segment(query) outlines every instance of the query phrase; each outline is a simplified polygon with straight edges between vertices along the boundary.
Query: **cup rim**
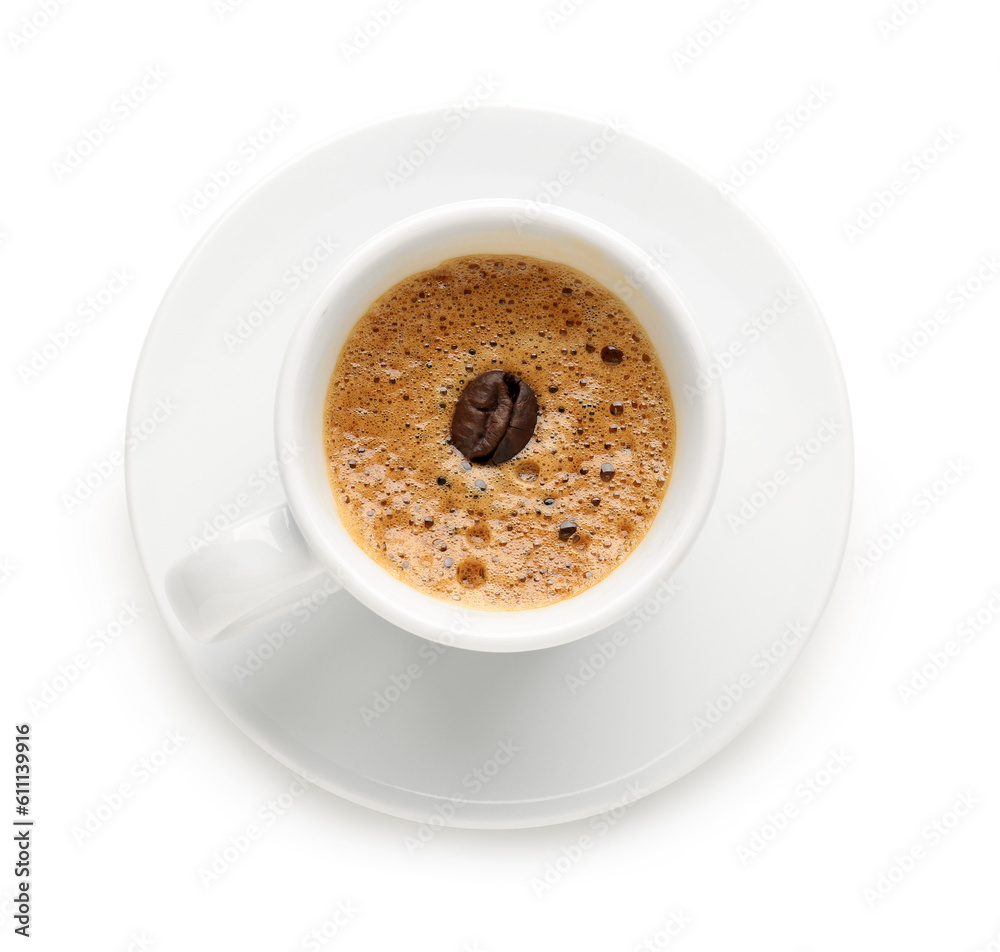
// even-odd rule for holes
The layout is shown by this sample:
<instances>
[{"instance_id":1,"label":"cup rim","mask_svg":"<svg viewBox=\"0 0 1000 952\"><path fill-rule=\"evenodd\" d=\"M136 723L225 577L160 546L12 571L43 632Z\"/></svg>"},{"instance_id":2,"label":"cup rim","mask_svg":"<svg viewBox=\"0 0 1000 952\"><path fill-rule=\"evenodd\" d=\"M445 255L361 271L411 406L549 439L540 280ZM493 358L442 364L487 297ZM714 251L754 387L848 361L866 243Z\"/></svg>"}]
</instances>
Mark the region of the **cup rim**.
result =
<instances>
[{"instance_id":1,"label":"cup rim","mask_svg":"<svg viewBox=\"0 0 1000 952\"><path fill-rule=\"evenodd\" d=\"M306 452L296 465L283 468L281 476L290 508L309 547L349 593L385 619L413 633L442 644L487 651L523 651L555 646L577 640L620 620L671 574L695 541L708 516L721 473L725 431L723 395L718 385L699 392L698 407L704 432L693 464L698 480L690 480L692 500L655 571L650 567L622 588L628 565L646 540L667 504L676 473L651 525L636 548L603 579L578 594L546 606L513 611L470 609L431 596L392 576L358 545L340 519L327 482L327 499L319 500L313 489L307 462L315 456L300 429L310 401L300 371L315 352L332 305L356 284L372 281L372 269L392 255L454 230L489 226L508 229L518 216L531 229L551 229L587 243L599 253L633 269L648 263L648 256L629 239L600 222L576 211L519 199L499 198L461 201L431 208L397 221L364 242L344 260L294 329L280 372L275 401L275 445L306 441ZM656 299L658 315L668 321L688 346L698 367L708 367L710 356L697 325L672 281L659 269L652 268L641 292ZM681 401L677 383L668 375L675 411ZM364 311L335 323L351 329ZM320 433L312 440L326 464ZM610 596L597 605L596 591ZM368 297L366 307L383 292ZM615 595L609 582L617 576ZM325 369L328 382L332 365Z\"/></svg>"}]
</instances>

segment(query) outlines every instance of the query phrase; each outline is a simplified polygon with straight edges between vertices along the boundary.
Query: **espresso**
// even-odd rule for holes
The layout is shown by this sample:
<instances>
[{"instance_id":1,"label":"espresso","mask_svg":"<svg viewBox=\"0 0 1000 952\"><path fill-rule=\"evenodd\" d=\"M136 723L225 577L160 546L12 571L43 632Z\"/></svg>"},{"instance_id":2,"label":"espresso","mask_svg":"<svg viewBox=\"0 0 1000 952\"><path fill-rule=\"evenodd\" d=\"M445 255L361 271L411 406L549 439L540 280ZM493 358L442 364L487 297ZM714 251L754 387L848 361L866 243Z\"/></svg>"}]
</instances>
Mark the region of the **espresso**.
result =
<instances>
[{"instance_id":1,"label":"espresso","mask_svg":"<svg viewBox=\"0 0 1000 952\"><path fill-rule=\"evenodd\" d=\"M642 539L664 498L672 467L677 430L669 384L648 337L624 302L596 281L569 267L521 255L477 255L455 258L401 281L375 302L352 329L331 377L323 417L329 480L343 522L359 546L386 571L422 592L475 609L514 610L541 607L586 590L619 566Z\"/></svg>"}]
</instances>

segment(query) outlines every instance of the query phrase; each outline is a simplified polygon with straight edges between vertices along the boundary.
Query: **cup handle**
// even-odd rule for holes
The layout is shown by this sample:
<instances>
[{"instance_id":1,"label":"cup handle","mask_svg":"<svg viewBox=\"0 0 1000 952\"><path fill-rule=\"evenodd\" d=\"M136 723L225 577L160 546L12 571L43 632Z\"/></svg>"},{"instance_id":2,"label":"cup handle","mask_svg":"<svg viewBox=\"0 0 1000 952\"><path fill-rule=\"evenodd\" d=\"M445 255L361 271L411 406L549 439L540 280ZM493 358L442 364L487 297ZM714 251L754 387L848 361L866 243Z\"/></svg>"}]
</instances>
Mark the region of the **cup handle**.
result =
<instances>
[{"instance_id":1,"label":"cup handle","mask_svg":"<svg viewBox=\"0 0 1000 952\"><path fill-rule=\"evenodd\" d=\"M208 643L237 633L252 621L258 621L290 605L289 594L303 583L327 574L307 545L287 506L282 504L243 520L222 531L217 539L175 562L167 571L165 585L167 599L177 618L192 637L201 642Z\"/></svg>"}]
</instances>

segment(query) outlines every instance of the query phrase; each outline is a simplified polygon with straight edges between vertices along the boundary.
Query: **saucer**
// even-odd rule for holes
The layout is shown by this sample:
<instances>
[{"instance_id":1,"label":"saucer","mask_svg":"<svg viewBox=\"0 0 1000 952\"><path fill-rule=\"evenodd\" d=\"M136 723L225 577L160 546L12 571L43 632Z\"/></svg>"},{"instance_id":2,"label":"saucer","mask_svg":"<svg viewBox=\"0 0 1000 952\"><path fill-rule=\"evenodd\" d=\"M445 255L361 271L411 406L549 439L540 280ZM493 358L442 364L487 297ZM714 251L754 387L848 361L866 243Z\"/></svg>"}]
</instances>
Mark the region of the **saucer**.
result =
<instances>
[{"instance_id":1,"label":"saucer","mask_svg":"<svg viewBox=\"0 0 1000 952\"><path fill-rule=\"evenodd\" d=\"M485 106L468 116L451 109L408 114L328 140L291 161L235 204L198 244L168 289L144 344L130 400L129 425L140 425L164 401L174 408L142 450L125 460L129 510L137 548L161 615L198 680L224 713L261 747L307 780L357 803L420 823L481 828L535 827L594 815L664 787L719 751L757 715L789 671L829 599L846 544L853 485L852 440L847 396L834 348L814 301L773 239L714 184L657 147L611 123L514 106ZM613 627L571 644L525 653L481 653L435 644L391 626L322 576L298 587L284 616L264 618L237 637L214 644L197 643L181 626L164 596L164 577L172 564L229 525L282 502L279 469L301 450L273 445L273 394L281 360L294 325L351 249L395 221L436 205L489 196L557 203L604 222L642 247L670 275L698 321L714 358L699 386L673 396L696 401L709 386L723 388L728 431L720 488L704 529L681 567L646 603Z\"/></svg>"}]
</instances>

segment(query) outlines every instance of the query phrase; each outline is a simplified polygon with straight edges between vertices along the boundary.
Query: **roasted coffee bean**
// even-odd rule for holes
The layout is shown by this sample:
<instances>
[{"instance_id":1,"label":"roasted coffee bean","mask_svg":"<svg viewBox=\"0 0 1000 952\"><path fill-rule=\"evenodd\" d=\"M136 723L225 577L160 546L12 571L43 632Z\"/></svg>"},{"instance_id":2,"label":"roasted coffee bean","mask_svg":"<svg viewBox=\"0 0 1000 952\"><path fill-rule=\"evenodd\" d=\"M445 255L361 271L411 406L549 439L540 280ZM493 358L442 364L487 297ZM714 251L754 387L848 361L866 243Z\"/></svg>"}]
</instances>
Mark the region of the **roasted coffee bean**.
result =
<instances>
[{"instance_id":1,"label":"roasted coffee bean","mask_svg":"<svg viewBox=\"0 0 1000 952\"><path fill-rule=\"evenodd\" d=\"M538 410L536 396L529 385L514 374L495 369L480 375L468 383L457 401L452 422L451 434L453 443L468 459L477 462L499 464L511 459L527 444L534 432Z\"/></svg>"}]
</instances>

